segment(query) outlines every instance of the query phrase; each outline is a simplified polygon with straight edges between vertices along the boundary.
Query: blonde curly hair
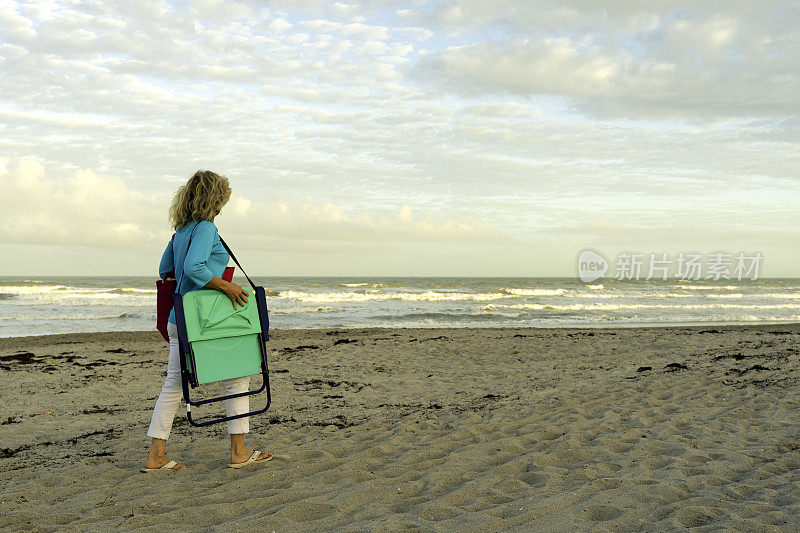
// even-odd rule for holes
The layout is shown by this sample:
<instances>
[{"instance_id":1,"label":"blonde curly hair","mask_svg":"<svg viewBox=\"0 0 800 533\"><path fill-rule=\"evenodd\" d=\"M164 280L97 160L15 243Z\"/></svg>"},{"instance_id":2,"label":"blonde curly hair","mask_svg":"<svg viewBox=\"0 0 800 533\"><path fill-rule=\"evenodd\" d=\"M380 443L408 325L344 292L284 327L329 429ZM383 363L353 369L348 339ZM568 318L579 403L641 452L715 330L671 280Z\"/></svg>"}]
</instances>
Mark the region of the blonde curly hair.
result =
<instances>
[{"instance_id":1,"label":"blonde curly hair","mask_svg":"<svg viewBox=\"0 0 800 533\"><path fill-rule=\"evenodd\" d=\"M198 170L188 181L185 185L181 186L176 193L169 210L169 218L171 225L176 231L192 221L212 220L221 210L231 197L231 191L228 178L207 170Z\"/></svg>"}]
</instances>

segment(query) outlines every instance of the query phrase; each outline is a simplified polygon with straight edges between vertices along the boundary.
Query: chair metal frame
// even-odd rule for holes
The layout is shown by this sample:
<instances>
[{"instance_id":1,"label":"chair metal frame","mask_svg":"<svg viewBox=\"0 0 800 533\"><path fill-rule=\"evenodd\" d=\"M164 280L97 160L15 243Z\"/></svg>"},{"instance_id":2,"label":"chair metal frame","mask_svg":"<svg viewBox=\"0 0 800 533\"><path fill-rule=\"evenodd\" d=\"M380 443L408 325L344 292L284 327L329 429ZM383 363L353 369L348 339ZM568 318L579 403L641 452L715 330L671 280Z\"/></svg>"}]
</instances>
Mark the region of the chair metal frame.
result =
<instances>
[{"instance_id":1,"label":"chair metal frame","mask_svg":"<svg viewBox=\"0 0 800 533\"><path fill-rule=\"evenodd\" d=\"M254 286L255 293L261 327L261 331L258 335L261 357L261 370L262 382L261 387L256 390L230 395L221 396L207 399L195 400L190 400L190 389L199 386L196 375L194 354L191 344L188 340L182 297L177 291L173 294L173 301L178 331L183 395L186 405L187 419L191 425L200 427L232 420L261 414L267 411L271 404L271 396L266 343L269 339L269 322L265 291L262 286ZM267 402L264 408L238 415L221 417L203 421L196 421L192 416L191 407L213 403L235 398L259 394L266 389Z\"/></svg>"}]
</instances>

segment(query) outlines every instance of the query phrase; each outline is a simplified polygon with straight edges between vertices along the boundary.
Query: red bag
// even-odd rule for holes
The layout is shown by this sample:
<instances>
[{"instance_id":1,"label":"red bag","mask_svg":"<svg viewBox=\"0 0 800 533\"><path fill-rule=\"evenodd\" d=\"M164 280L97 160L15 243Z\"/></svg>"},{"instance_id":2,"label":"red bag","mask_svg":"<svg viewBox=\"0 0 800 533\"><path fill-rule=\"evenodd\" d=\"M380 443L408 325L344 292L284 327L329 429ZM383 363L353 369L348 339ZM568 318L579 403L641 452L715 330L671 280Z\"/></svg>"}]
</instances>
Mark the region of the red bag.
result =
<instances>
[{"instance_id":1,"label":"red bag","mask_svg":"<svg viewBox=\"0 0 800 533\"><path fill-rule=\"evenodd\" d=\"M167 277L166 279L160 279L156 281L157 293L157 329L162 335L167 342L169 342L169 337L167 331L168 320L173 304L173 296L176 286L176 279Z\"/></svg>"},{"instance_id":2,"label":"red bag","mask_svg":"<svg viewBox=\"0 0 800 533\"><path fill-rule=\"evenodd\" d=\"M162 335L167 342L169 342L169 337L167 331L167 325L169 316L173 306L173 295L176 288L176 281L174 278L174 272L165 279L160 279L156 281L157 293L157 329ZM235 267L226 267L222 277L224 281L232 282L232 279Z\"/></svg>"}]
</instances>

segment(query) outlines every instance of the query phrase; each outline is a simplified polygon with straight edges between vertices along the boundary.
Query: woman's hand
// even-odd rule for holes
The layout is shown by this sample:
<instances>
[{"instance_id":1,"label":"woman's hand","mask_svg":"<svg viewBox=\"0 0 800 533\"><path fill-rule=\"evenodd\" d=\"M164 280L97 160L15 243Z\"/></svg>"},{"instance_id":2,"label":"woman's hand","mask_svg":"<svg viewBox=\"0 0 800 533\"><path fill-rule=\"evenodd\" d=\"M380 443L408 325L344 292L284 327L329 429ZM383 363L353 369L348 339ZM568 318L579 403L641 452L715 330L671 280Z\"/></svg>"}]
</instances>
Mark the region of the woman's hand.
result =
<instances>
[{"instance_id":1,"label":"woman's hand","mask_svg":"<svg viewBox=\"0 0 800 533\"><path fill-rule=\"evenodd\" d=\"M248 292L240 286L232 282L228 282L228 287L223 291L228 295L232 302L234 310L236 309L237 303L243 307L246 305L247 301Z\"/></svg>"},{"instance_id":2,"label":"woman's hand","mask_svg":"<svg viewBox=\"0 0 800 533\"><path fill-rule=\"evenodd\" d=\"M225 293L231 300L234 309L237 309L237 303L243 307L247 304L247 296L249 296L248 292L240 286L234 283L226 281L214 275L211 280L203 287L206 288L218 290Z\"/></svg>"}]
</instances>

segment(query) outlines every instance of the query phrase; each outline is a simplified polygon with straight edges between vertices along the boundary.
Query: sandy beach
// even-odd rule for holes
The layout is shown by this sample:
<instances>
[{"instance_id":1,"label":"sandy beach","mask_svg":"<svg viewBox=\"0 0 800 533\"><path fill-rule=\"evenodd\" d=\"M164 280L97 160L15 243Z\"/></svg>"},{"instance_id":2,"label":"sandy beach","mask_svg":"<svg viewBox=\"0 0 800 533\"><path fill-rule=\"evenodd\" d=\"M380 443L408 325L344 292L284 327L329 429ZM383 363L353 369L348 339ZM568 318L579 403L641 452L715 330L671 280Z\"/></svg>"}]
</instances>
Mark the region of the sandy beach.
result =
<instances>
[{"instance_id":1,"label":"sandy beach","mask_svg":"<svg viewBox=\"0 0 800 533\"><path fill-rule=\"evenodd\" d=\"M226 427L190 428L180 407L167 448L170 457L191 466L185 471L141 474L149 443L145 431L166 370L168 348L157 332L72 334L0 339L2 526L11 530L66 531L125 529L305 531L567 531L695 528L700 531L721 529L784 531L800 530L800 363L800 325L595 329L416 329L274 330L269 344L273 403L267 414L252 418L248 445L274 453L275 460L239 470L229 469Z\"/></svg>"}]
</instances>

